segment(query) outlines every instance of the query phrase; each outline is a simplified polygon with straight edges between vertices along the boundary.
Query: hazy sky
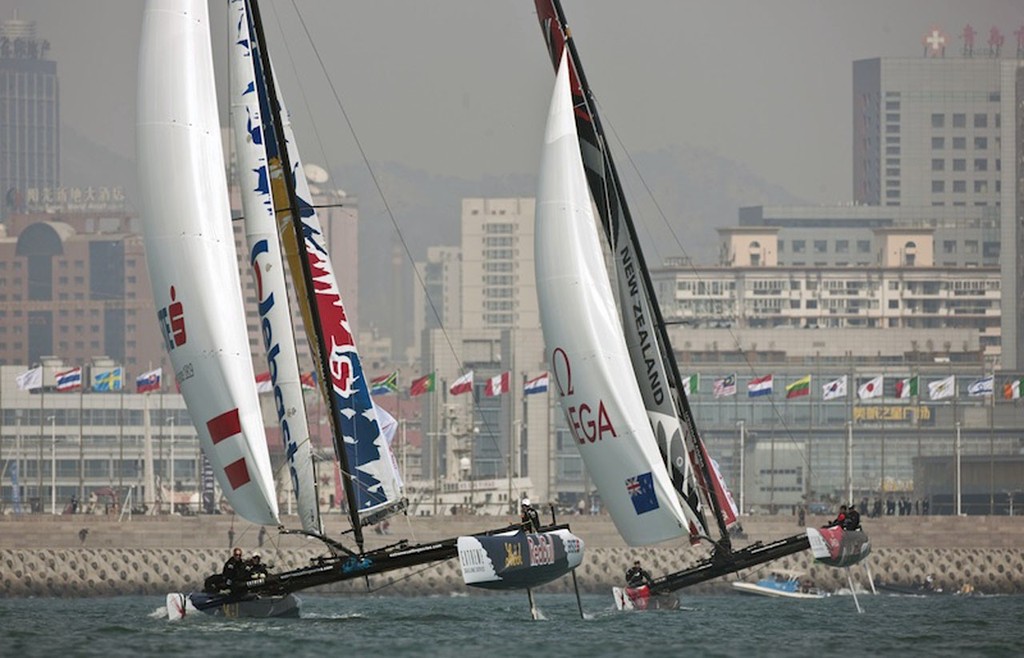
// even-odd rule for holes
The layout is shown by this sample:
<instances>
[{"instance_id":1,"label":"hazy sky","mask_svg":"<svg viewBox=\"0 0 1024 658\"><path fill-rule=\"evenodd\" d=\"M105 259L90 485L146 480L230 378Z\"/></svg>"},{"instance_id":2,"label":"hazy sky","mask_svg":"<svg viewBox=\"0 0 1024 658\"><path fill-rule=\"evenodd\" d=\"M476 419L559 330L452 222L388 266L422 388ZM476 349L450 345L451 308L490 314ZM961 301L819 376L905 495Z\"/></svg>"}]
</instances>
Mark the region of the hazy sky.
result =
<instances>
[{"instance_id":1,"label":"hazy sky","mask_svg":"<svg viewBox=\"0 0 1024 658\"><path fill-rule=\"evenodd\" d=\"M854 59L882 56L921 57L923 36L935 25L948 34L948 56L958 56L963 28L968 22L978 31L977 46L985 49L990 27L998 26L1006 36L1005 50L1016 49L1015 31L1024 23L1024 4L1016 0L860 0L843 2L818 0L757 1L713 0L563 0L587 72L609 125L634 153L672 143L707 148L743 164L762 177L811 202L831 203L851 197L851 70ZM262 4L275 61L306 160L334 166L361 160L316 58L318 52L370 162L394 161L433 173L473 178L483 174L533 174L538 167L542 128L554 77L531 0L274 0ZM133 157L136 60L142 0L0 0L0 18L19 17L37 21L39 35L51 41L51 57L59 63L63 123L118 153ZM226 74L226 0L210 1L218 74ZM305 36L295 13L297 6L313 40ZM308 126L311 109L316 131Z\"/></svg>"}]
</instances>

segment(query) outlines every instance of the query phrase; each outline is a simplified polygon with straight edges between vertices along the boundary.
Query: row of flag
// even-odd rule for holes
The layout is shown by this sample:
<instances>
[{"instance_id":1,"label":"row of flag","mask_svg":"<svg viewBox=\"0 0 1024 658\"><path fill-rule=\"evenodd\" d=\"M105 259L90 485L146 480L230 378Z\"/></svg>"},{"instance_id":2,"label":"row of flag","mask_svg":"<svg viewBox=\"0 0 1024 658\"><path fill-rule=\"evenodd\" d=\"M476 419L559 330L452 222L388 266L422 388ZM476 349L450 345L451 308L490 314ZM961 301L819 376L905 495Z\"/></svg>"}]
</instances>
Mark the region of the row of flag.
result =
<instances>
[{"instance_id":1,"label":"row of flag","mask_svg":"<svg viewBox=\"0 0 1024 658\"><path fill-rule=\"evenodd\" d=\"M955 397L957 392L955 375L950 375L944 378L927 383L928 398L932 400L941 400ZM747 394L750 399L774 394L774 377L770 374L747 381ZM859 400L884 397L885 377L880 375L872 378L858 386L856 392ZM848 376L845 375L822 385L822 400L845 399L848 395ZM895 389L896 397L901 399L920 398L920 376L896 379ZM738 393L737 377L735 373L713 380L712 393L715 398L734 396ZM995 375L988 375L969 383L967 391L969 397L994 396ZM811 392L811 376L809 374L784 386L786 400L808 396ZM1006 381L1003 387L1004 399L1020 399L1024 389L1024 377ZM687 396L697 395L700 385L700 374L694 374L683 377L683 389Z\"/></svg>"},{"instance_id":2,"label":"row of flag","mask_svg":"<svg viewBox=\"0 0 1024 658\"><path fill-rule=\"evenodd\" d=\"M398 372L396 371L371 379L371 395L384 395L399 392ZM507 393L511 390L511 372L507 371L487 379L485 383L484 394L490 397L498 396ZM412 381L408 394L412 397L436 391L436 373L432 372ZM455 396L473 392L475 378L474 371L469 370L453 382L448 389L450 395ZM523 386L523 395L539 394L548 391L549 376L546 372L525 382Z\"/></svg>"},{"instance_id":3,"label":"row of flag","mask_svg":"<svg viewBox=\"0 0 1024 658\"><path fill-rule=\"evenodd\" d=\"M94 368L88 383L89 390L96 392L114 392L124 390L126 374L121 366L99 370ZM54 373L54 388L59 392L72 392L84 389L86 383L82 367L75 367ZM26 391L41 389L43 385L43 366L30 369L16 376L16 382L18 389ZM162 369L159 368L140 374L136 379L136 392L143 393L161 389Z\"/></svg>"}]
</instances>

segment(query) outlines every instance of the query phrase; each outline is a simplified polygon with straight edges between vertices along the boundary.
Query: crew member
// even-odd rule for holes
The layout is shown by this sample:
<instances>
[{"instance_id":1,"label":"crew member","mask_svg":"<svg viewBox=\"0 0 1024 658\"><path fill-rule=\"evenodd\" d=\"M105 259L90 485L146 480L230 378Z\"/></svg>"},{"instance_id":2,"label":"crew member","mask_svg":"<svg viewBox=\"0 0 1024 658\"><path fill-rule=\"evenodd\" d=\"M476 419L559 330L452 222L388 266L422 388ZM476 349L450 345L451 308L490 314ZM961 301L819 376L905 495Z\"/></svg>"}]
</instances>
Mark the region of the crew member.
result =
<instances>
[{"instance_id":1,"label":"crew member","mask_svg":"<svg viewBox=\"0 0 1024 658\"><path fill-rule=\"evenodd\" d=\"M631 568L627 570L625 576L627 587L632 588L638 588L647 585L653 585L653 580L650 573L646 570L642 568L640 560L636 560Z\"/></svg>"},{"instance_id":2,"label":"crew member","mask_svg":"<svg viewBox=\"0 0 1024 658\"><path fill-rule=\"evenodd\" d=\"M835 519L824 526L825 528L838 527L843 528L846 520L847 514L847 507L845 504L841 506L838 515Z\"/></svg>"},{"instance_id":3,"label":"crew member","mask_svg":"<svg viewBox=\"0 0 1024 658\"><path fill-rule=\"evenodd\" d=\"M261 561L261 556L259 552L254 552L247 564L247 580L262 580L266 578L267 574L267 568Z\"/></svg>"},{"instance_id":4,"label":"crew member","mask_svg":"<svg viewBox=\"0 0 1024 658\"><path fill-rule=\"evenodd\" d=\"M538 512L531 504L529 498L524 498L521 502L521 524L524 532L533 533L539 532L541 526Z\"/></svg>"},{"instance_id":5,"label":"crew member","mask_svg":"<svg viewBox=\"0 0 1024 658\"><path fill-rule=\"evenodd\" d=\"M851 531L860 530L861 526L860 521L860 514L852 503L848 508L845 520L843 524L843 529Z\"/></svg>"},{"instance_id":6,"label":"crew member","mask_svg":"<svg viewBox=\"0 0 1024 658\"><path fill-rule=\"evenodd\" d=\"M243 582L246 577L246 565L242 558L242 550L237 547L233 549L232 556L227 560L222 570L222 575L229 584L236 582Z\"/></svg>"}]
</instances>

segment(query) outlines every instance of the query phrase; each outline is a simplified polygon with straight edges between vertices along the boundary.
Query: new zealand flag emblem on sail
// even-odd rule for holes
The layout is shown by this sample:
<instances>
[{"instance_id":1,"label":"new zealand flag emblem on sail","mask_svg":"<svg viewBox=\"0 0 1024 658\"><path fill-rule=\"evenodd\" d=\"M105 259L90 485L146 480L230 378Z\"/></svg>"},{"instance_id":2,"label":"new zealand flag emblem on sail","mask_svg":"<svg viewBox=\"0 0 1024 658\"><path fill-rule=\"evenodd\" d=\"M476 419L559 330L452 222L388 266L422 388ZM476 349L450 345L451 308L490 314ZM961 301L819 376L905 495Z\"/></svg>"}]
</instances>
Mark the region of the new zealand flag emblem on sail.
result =
<instances>
[{"instance_id":1,"label":"new zealand flag emblem on sail","mask_svg":"<svg viewBox=\"0 0 1024 658\"><path fill-rule=\"evenodd\" d=\"M657 509L659 505L653 484L652 472L646 472L626 479L625 484L636 512L639 515Z\"/></svg>"}]
</instances>

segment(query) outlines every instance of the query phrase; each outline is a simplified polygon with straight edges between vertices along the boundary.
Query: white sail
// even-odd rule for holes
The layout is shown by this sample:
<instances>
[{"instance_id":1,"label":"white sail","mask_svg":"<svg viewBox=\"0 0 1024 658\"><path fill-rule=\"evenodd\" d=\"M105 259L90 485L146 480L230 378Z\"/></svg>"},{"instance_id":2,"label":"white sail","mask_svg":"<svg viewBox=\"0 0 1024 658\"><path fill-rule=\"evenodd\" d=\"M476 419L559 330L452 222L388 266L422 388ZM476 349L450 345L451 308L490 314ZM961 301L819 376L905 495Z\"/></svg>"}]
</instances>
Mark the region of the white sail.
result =
<instances>
[{"instance_id":1,"label":"white sail","mask_svg":"<svg viewBox=\"0 0 1024 658\"><path fill-rule=\"evenodd\" d=\"M231 114L249 258L255 279L263 342L270 374L274 405L301 523L305 531L323 533L318 503L309 429L297 357L282 250L278 235L275 208L288 206L287 197L276 201L272 193L266 141L275 137L266 133L256 79L262 68L258 57L254 57L246 4L243 0L232 0L229 14L231 80L230 84Z\"/></svg>"},{"instance_id":2,"label":"white sail","mask_svg":"<svg viewBox=\"0 0 1024 658\"><path fill-rule=\"evenodd\" d=\"M253 523L277 524L278 513L271 468L252 368L230 214L214 83L209 24L205 0L146 0L140 44L137 113L137 160L144 240L158 318L175 373L205 453L213 465L215 476L236 512Z\"/></svg>"},{"instance_id":3,"label":"white sail","mask_svg":"<svg viewBox=\"0 0 1024 658\"><path fill-rule=\"evenodd\" d=\"M574 122L567 63L564 55L558 72L547 125L536 209L535 252L538 294L546 348L564 412L583 459L621 536L631 545L649 544L688 534L688 526L657 445L635 378L600 246Z\"/></svg>"}]
</instances>

